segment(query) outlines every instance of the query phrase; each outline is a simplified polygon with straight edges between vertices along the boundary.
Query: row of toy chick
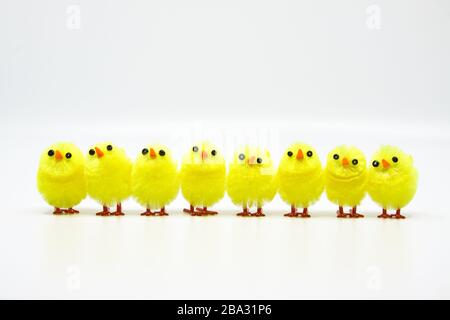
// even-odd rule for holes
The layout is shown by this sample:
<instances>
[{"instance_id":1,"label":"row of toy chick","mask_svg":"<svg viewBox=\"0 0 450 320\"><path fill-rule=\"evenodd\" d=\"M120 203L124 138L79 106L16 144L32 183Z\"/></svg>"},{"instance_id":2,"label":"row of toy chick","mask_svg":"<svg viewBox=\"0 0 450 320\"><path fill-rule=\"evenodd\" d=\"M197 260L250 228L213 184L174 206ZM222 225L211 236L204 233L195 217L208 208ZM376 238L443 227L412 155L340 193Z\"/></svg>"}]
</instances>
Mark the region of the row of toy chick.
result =
<instances>
[{"instance_id":1,"label":"row of toy chick","mask_svg":"<svg viewBox=\"0 0 450 320\"><path fill-rule=\"evenodd\" d=\"M197 216L217 214L208 209L223 198L226 191L234 204L243 208L238 216L264 216L263 205L272 200L277 192L291 208L288 217L310 217L308 208L319 199L324 190L329 200L338 206L337 218L358 218L364 216L357 212L357 207L368 191L371 198L382 207L382 212L378 218L405 218L399 211L412 200L417 188L417 172L413 165L413 159L398 148L391 146L382 146L373 156L368 167L363 152L352 146L340 146L329 152L324 169L315 148L307 144L295 143L288 147L276 169L268 151L248 146L237 150L227 172L224 158L218 149L207 141L193 145L183 158L180 171L167 146L151 145L144 147L134 163L130 161L123 149L111 143L100 143L90 148L86 156L72 143L58 143L47 148L41 156L37 177L38 189L47 203L55 208L54 214L68 214L79 213L73 208L88 195L103 206L103 210L96 214L101 216L124 215L120 203L132 195L145 209L144 216L167 215L166 206L174 200L180 189L189 206L184 212ZM110 212L109 207L116 204L116 211ZM388 214L387 209L395 209L395 214ZM350 207L350 212L344 212L344 206ZM256 212L250 213L250 207L256 207Z\"/></svg>"}]
</instances>

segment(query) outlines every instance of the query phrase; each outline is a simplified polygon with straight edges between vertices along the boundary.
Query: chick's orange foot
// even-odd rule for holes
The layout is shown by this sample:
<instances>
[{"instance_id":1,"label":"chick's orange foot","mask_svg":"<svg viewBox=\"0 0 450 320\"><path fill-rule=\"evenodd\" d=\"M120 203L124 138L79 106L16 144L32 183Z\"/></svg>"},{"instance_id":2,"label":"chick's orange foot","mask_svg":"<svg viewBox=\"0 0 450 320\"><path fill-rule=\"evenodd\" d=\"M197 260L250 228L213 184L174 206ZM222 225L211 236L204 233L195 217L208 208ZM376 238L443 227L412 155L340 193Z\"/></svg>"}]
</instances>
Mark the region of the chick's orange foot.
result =
<instances>
[{"instance_id":1,"label":"chick's orange foot","mask_svg":"<svg viewBox=\"0 0 450 320\"><path fill-rule=\"evenodd\" d=\"M151 210L147 208L146 211L140 214L142 216L153 216L157 214L151 211Z\"/></svg>"},{"instance_id":2,"label":"chick's orange foot","mask_svg":"<svg viewBox=\"0 0 450 320\"><path fill-rule=\"evenodd\" d=\"M348 216L348 214L344 213L343 208L342 206L339 206L339 208L337 212L336 211L337 215L337 218L347 218Z\"/></svg>"},{"instance_id":3,"label":"chick's orange foot","mask_svg":"<svg viewBox=\"0 0 450 320\"><path fill-rule=\"evenodd\" d=\"M62 215L64 212L65 211L60 208L56 207L55 206L53 213L55 215Z\"/></svg>"},{"instance_id":4,"label":"chick's orange foot","mask_svg":"<svg viewBox=\"0 0 450 320\"><path fill-rule=\"evenodd\" d=\"M307 218L311 217L308 212L308 208L304 208L302 213L298 212L296 207L295 206L291 206L291 212L284 214L284 216L289 217L293 217L297 218L298 217L303 218Z\"/></svg>"},{"instance_id":5,"label":"chick's orange foot","mask_svg":"<svg viewBox=\"0 0 450 320\"><path fill-rule=\"evenodd\" d=\"M196 213L195 209L193 205L192 206L191 204L189 209L184 208L186 209L183 209L183 212L186 213L190 214L191 215L197 215L194 213Z\"/></svg>"},{"instance_id":6,"label":"chick's orange foot","mask_svg":"<svg viewBox=\"0 0 450 320\"><path fill-rule=\"evenodd\" d=\"M352 218L363 218L364 216L364 215L357 213L357 208L355 205L355 208L354 206L350 212L349 217Z\"/></svg>"},{"instance_id":7,"label":"chick's orange foot","mask_svg":"<svg viewBox=\"0 0 450 320\"><path fill-rule=\"evenodd\" d=\"M97 212L96 215L99 216L108 216L110 215L109 208L107 206L103 206L103 211Z\"/></svg>"},{"instance_id":8,"label":"chick's orange foot","mask_svg":"<svg viewBox=\"0 0 450 320\"><path fill-rule=\"evenodd\" d=\"M261 207L258 207L256 213L252 214L252 216L257 217L263 217L266 215L263 212Z\"/></svg>"},{"instance_id":9,"label":"chick's orange foot","mask_svg":"<svg viewBox=\"0 0 450 320\"><path fill-rule=\"evenodd\" d=\"M337 218L363 218L364 216L364 215L357 213L357 208L356 206L351 209L349 213L345 213L342 206L340 206L338 211L337 212Z\"/></svg>"},{"instance_id":10,"label":"chick's orange foot","mask_svg":"<svg viewBox=\"0 0 450 320\"><path fill-rule=\"evenodd\" d=\"M78 214L79 212L79 211L72 208L68 208L67 210L63 210L65 213L70 214Z\"/></svg>"},{"instance_id":11,"label":"chick's orange foot","mask_svg":"<svg viewBox=\"0 0 450 320\"><path fill-rule=\"evenodd\" d=\"M284 216L289 217L298 217L299 215L298 211L297 213L297 208L295 206L291 206L291 211L288 213L284 214Z\"/></svg>"},{"instance_id":12,"label":"chick's orange foot","mask_svg":"<svg viewBox=\"0 0 450 320\"><path fill-rule=\"evenodd\" d=\"M381 214L376 217L384 219L391 218L391 215L387 214L387 210L385 209L383 209L382 214Z\"/></svg>"},{"instance_id":13,"label":"chick's orange foot","mask_svg":"<svg viewBox=\"0 0 450 320\"><path fill-rule=\"evenodd\" d=\"M249 208L244 207L242 212L238 213L237 212L237 216L241 216L246 217L251 216L251 214L248 209Z\"/></svg>"},{"instance_id":14,"label":"chick's orange foot","mask_svg":"<svg viewBox=\"0 0 450 320\"><path fill-rule=\"evenodd\" d=\"M116 207L116 211L111 213L111 215L119 216L123 216L125 215L122 211L121 203L118 203Z\"/></svg>"},{"instance_id":15,"label":"chick's orange foot","mask_svg":"<svg viewBox=\"0 0 450 320\"><path fill-rule=\"evenodd\" d=\"M311 216L309 213L308 208L304 208L302 214L301 212L300 217L305 218L310 218Z\"/></svg>"},{"instance_id":16,"label":"chick's orange foot","mask_svg":"<svg viewBox=\"0 0 450 320\"><path fill-rule=\"evenodd\" d=\"M160 210L160 211L155 212L156 215L161 216L168 216L168 214L165 210L165 207L162 207Z\"/></svg>"},{"instance_id":17,"label":"chick's orange foot","mask_svg":"<svg viewBox=\"0 0 450 320\"><path fill-rule=\"evenodd\" d=\"M195 209L193 205L192 206L191 204L189 209L183 209L183 212L190 214L192 216L205 216L208 214L203 212L204 211L199 211Z\"/></svg>"},{"instance_id":18,"label":"chick's orange foot","mask_svg":"<svg viewBox=\"0 0 450 320\"><path fill-rule=\"evenodd\" d=\"M198 212L201 212L205 214L206 215L215 215L219 213L215 211L211 211L206 208L208 207L203 207L201 208L196 208L197 213Z\"/></svg>"},{"instance_id":19,"label":"chick's orange foot","mask_svg":"<svg viewBox=\"0 0 450 320\"><path fill-rule=\"evenodd\" d=\"M400 209L397 209L396 213L392 215L391 214L391 218L396 219L406 219L406 217L402 215L401 216Z\"/></svg>"}]
</instances>

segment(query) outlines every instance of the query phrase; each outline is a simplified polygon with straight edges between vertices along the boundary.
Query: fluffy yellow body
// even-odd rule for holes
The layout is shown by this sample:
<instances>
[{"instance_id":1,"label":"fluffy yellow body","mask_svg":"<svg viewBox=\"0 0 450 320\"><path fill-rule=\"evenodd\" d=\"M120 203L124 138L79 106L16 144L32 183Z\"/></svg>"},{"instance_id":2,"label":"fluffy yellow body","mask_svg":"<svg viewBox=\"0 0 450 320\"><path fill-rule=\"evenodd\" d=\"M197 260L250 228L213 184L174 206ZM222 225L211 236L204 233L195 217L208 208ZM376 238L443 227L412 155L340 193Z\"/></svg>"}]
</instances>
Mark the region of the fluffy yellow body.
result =
<instances>
[{"instance_id":1,"label":"fluffy yellow body","mask_svg":"<svg viewBox=\"0 0 450 320\"><path fill-rule=\"evenodd\" d=\"M223 198L225 191L226 168L225 163L221 164L203 165L189 164L183 163L181 170L181 188L183 196L192 206L209 207L213 205Z\"/></svg>"},{"instance_id":2,"label":"fluffy yellow body","mask_svg":"<svg viewBox=\"0 0 450 320\"><path fill-rule=\"evenodd\" d=\"M331 173L327 172L325 180L325 186L327 197L330 201L340 206L348 206L353 207L359 205L364 198L366 194L366 189L367 175L368 174L364 173L356 177L344 179L344 178L335 176Z\"/></svg>"},{"instance_id":3,"label":"fluffy yellow body","mask_svg":"<svg viewBox=\"0 0 450 320\"><path fill-rule=\"evenodd\" d=\"M177 169L177 164L172 159L166 147L157 146L150 146L147 148L143 149L142 155L139 155L133 166L132 175L132 193L137 202L148 209L160 209L167 205L175 199L179 190L179 177Z\"/></svg>"},{"instance_id":4,"label":"fluffy yellow body","mask_svg":"<svg viewBox=\"0 0 450 320\"><path fill-rule=\"evenodd\" d=\"M324 189L324 178L322 170L315 171L308 174L300 173L286 172L281 169L278 171L279 195L285 202L299 208L306 208L310 206L320 199Z\"/></svg>"},{"instance_id":5,"label":"fluffy yellow body","mask_svg":"<svg viewBox=\"0 0 450 320\"><path fill-rule=\"evenodd\" d=\"M324 178L323 171L320 160L317 153L311 146L301 143L297 143L288 147L288 148L283 156L279 166L277 175L278 183L278 191L281 198L288 204L297 208L307 208L318 200L323 192L324 188Z\"/></svg>"},{"instance_id":6,"label":"fluffy yellow body","mask_svg":"<svg viewBox=\"0 0 450 320\"><path fill-rule=\"evenodd\" d=\"M274 197L277 190L275 176L275 171L273 168L257 167L251 167L246 165L232 164L230 167L227 182L227 192L232 202L236 205L244 207L253 207L251 206L261 207L266 203L271 201Z\"/></svg>"},{"instance_id":7,"label":"fluffy yellow body","mask_svg":"<svg viewBox=\"0 0 450 320\"><path fill-rule=\"evenodd\" d=\"M111 206L128 198L131 194L131 177L132 163L127 157L124 151L114 146L110 152L107 147L112 145L108 143L103 143L95 147L96 153L88 156L86 164L87 191L90 197L105 206ZM101 156L98 154L104 154Z\"/></svg>"},{"instance_id":8,"label":"fluffy yellow body","mask_svg":"<svg viewBox=\"0 0 450 320\"><path fill-rule=\"evenodd\" d=\"M403 209L413 198L417 189L418 177L418 173L416 169L413 165L413 159L398 148L390 146L382 146L373 157L372 165L369 170L368 192L373 201L380 205L384 209Z\"/></svg>"},{"instance_id":9,"label":"fluffy yellow body","mask_svg":"<svg viewBox=\"0 0 450 320\"><path fill-rule=\"evenodd\" d=\"M59 208L70 208L79 204L86 196L85 164L83 155L79 149L74 145L70 143L59 143L51 146L42 154L37 175L37 184L38 190L49 205Z\"/></svg>"},{"instance_id":10,"label":"fluffy yellow body","mask_svg":"<svg viewBox=\"0 0 450 320\"><path fill-rule=\"evenodd\" d=\"M237 151L234 156L234 159L230 166L227 181L227 192L230 198L233 203L244 208L255 206L261 208L267 202L271 201L274 197L277 191L276 176L276 170L274 169L270 154L267 150L263 151L258 148L249 146L245 146Z\"/></svg>"},{"instance_id":11,"label":"fluffy yellow body","mask_svg":"<svg viewBox=\"0 0 450 320\"><path fill-rule=\"evenodd\" d=\"M222 199L225 193L226 167L223 157L215 147L208 142L201 142L194 145L190 151L184 155L180 172L181 186L181 190L184 198L189 202L191 206L210 207Z\"/></svg>"},{"instance_id":12,"label":"fluffy yellow body","mask_svg":"<svg viewBox=\"0 0 450 320\"><path fill-rule=\"evenodd\" d=\"M328 199L332 202L340 206L346 206L357 207L366 195L367 173L366 162L364 154L358 149L356 147L348 146L340 146L333 150L328 156L327 165L325 169L325 188Z\"/></svg>"}]
</instances>

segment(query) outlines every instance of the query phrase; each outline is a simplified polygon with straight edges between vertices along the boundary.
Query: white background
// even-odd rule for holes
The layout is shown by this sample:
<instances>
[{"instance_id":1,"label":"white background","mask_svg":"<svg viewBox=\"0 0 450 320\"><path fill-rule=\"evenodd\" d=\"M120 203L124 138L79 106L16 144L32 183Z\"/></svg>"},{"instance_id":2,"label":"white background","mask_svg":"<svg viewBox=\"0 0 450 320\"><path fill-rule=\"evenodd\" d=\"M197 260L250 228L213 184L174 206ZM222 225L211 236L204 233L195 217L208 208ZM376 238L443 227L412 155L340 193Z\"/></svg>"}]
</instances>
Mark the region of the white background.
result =
<instances>
[{"instance_id":1,"label":"white background","mask_svg":"<svg viewBox=\"0 0 450 320\"><path fill-rule=\"evenodd\" d=\"M241 1L21 1L3 0L0 4L0 119L1 149L0 298L269 298L450 298L450 220L448 204L450 173L448 166L450 134L450 3L443 1ZM283 218L288 208L278 197L266 207L268 217L261 219L243 219L233 216L237 209L225 198L215 207L222 212L216 217L199 218L182 215L181 210L186 204L181 195L168 208L171 215L166 218L145 218L137 215L143 210L131 199L124 204L127 217L96 218L97 204L87 198L78 208L83 212L79 216L55 217L36 190L35 176L40 153L51 143L62 140L74 141L84 152L94 143L108 139L125 148L133 159L146 143L158 141L169 146L178 158L199 139L212 139L229 158L237 145L248 142L268 147L277 162L289 143L300 140L313 144L323 160L332 148L343 143L358 145L369 157L380 144L396 144L413 155L420 174L419 189L413 202L405 209L406 221L382 221L375 218L379 210L367 197L360 208L366 219L341 221L334 217L336 208L323 197L311 210L311 220Z\"/></svg>"}]
</instances>

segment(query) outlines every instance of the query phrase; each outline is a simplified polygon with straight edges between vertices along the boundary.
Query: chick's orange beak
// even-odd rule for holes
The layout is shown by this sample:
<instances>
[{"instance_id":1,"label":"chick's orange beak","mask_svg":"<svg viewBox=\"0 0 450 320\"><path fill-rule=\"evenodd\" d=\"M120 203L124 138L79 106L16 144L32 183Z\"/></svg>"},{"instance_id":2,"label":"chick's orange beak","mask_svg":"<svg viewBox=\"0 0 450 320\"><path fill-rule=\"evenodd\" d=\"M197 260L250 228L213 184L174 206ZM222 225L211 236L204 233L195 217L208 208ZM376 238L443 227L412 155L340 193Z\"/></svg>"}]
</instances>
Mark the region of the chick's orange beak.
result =
<instances>
[{"instance_id":1,"label":"chick's orange beak","mask_svg":"<svg viewBox=\"0 0 450 320\"><path fill-rule=\"evenodd\" d=\"M98 157L98 158L102 158L104 156L104 152L100 149L97 147L95 147L96 153Z\"/></svg>"},{"instance_id":2,"label":"chick's orange beak","mask_svg":"<svg viewBox=\"0 0 450 320\"><path fill-rule=\"evenodd\" d=\"M297 153L296 159L298 160L302 160L304 159L304 155L301 149L299 149Z\"/></svg>"},{"instance_id":3,"label":"chick's orange beak","mask_svg":"<svg viewBox=\"0 0 450 320\"><path fill-rule=\"evenodd\" d=\"M208 153L206 151L202 150L201 155L202 160L206 159L208 155Z\"/></svg>"},{"instance_id":4,"label":"chick's orange beak","mask_svg":"<svg viewBox=\"0 0 450 320\"><path fill-rule=\"evenodd\" d=\"M254 165L256 162L256 158L255 156L251 156L248 160L248 164L250 165Z\"/></svg>"},{"instance_id":5,"label":"chick's orange beak","mask_svg":"<svg viewBox=\"0 0 450 320\"><path fill-rule=\"evenodd\" d=\"M156 153L154 149L152 148L150 148L150 153L149 153L151 158L154 159L156 158Z\"/></svg>"},{"instance_id":6,"label":"chick's orange beak","mask_svg":"<svg viewBox=\"0 0 450 320\"><path fill-rule=\"evenodd\" d=\"M62 153L58 150L56 150L55 155L56 160L62 160L63 158L63 157Z\"/></svg>"},{"instance_id":7,"label":"chick's orange beak","mask_svg":"<svg viewBox=\"0 0 450 320\"><path fill-rule=\"evenodd\" d=\"M384 159L382 161L383 168L386 169L390 167L390 163Z\"/></svg>"},{"instance_id":8,"label":"chick's orange beak","mask_svg":"<svg viewBox=\"0 0 450 320\"><path fill-rule=\"evenodd\" d=\"M342 163L344 166L348 166L349 164L349 160L347 158L343 158Z\"/></svg>"}]
</instances>

